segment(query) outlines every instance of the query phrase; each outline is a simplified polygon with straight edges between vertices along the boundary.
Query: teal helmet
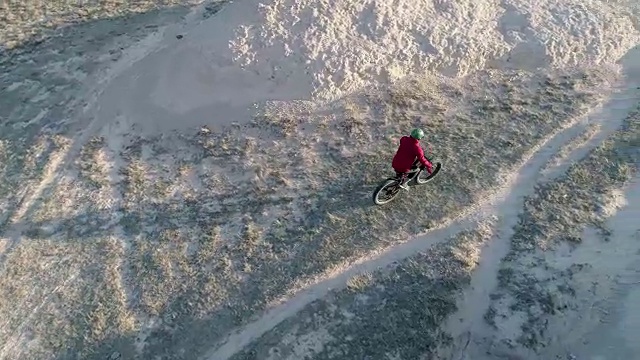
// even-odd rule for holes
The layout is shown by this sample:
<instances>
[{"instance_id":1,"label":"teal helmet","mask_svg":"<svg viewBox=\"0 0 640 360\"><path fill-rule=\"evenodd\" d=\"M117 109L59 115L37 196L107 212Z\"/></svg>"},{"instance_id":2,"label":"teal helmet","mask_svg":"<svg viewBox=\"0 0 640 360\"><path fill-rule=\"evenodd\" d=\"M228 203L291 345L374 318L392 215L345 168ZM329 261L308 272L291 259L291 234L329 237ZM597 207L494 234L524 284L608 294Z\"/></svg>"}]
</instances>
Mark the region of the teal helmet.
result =
<instances>
[{"instance_id":1,"label":"teal helmet","mask_svg":"<svg viewBox=\"0 0 640 360\"><path fill-rule=\"evenodd\" d=\"M422 129L416 128L412 130L410 135L411 137L419 140L423 138L424 137L424 133Z\"/></svg>"}]
</instances>

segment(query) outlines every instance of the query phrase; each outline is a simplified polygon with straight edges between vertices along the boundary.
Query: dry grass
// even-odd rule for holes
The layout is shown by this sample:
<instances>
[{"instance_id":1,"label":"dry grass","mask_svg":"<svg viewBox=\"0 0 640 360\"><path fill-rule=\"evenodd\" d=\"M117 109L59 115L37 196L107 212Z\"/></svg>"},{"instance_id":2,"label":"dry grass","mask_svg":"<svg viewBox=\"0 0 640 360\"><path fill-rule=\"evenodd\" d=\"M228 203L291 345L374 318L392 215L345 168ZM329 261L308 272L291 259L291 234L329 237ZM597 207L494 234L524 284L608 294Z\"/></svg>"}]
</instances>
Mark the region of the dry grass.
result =
<instances>
[{"instance_id":1,"label":"dry grass","mask_svg":"<svg viewBox=\"0 0 640 360\"><path fill-rule=\"evenodd\" d=\"M355 292L359 292L370 285L373 280L371 273L363 273L354 276L347 281L347 288Z\"/></svg>"},{"instance_id":2,"label":"dry grass","mask_svg":"<svg viewBox=\"0 0 640 360\"><path fill-rule=\"evenodd\" d=\"M29 205L38 205L40 200L35 193L40 183L51 178L59 160L68 149L70 144L67 138L56 135L41 135L36 138L33 146L8 141L7 151L17 150L8 158L3 175L4 184L0 188L0 198L4 200L3 213L0 217L0 230L7 231L10 225L18 223L17 226L21 226L19 217L32 217L37 218L38 215L34 213L34 207ZM15 239L9 239L13 244Z\"/></svg>"},{"instance_id":3,"label":"dry grass","mask_svg":"<svg viewBox=\"0 0 640 360\"><path fill-rule=\"evenodd\" d=\"M53 190L35 212L39 214L29 225L31 239L23 239L18 248L50 240L63 245L80 238L86 249L76 267L96 269L96 289L77 285L78 296L98 299L97 289L111 289L113 299L101 302L90 319L65 312L52 315L58 324L84 323L70 332L54 331L35 333L40 342L23 354L52 354L71 359L59 347L46 345L67 343L70 349L82 349L91 358L100 358L116 349L123 354L133 352L139 333L149 337L139 356L148 357L182 348L203 351L233 327L240 326L265 309L268 303L290 292L294 284L433 225L478 200L483 190L499 184L498 173L514 166L528 149L563 123L586 110L586 106L605 95L597 86L611 75L604 71L594 71L547 75L493 71L457 81L422 78L379 92L346 99L322 110L303 106L283 110L299 119L293 127L290 116L280 119L276 110L257 120L249 130L232 126L220 134L204 130L194 136L176 134L157 139L126 135L121 149L112 149L98 138L86 145L73 169L77 175ZM390 170L390 162L398 137L417 124L426 128L430 145L445 165L445 173L429 187L411 189L412 194L383 209L370 207L370 191ZM423 320L421 332L454 310L452 295L459 286L449 282L430 288L429 297L443 308ZM14 319L5 324L3 342L19 331L21 322L34 308L21 297L12 296ZM28 290L37 276L35 271L20 277L5 272L2 280ZM67 277L61 275L43 286L43 291L61 286ZM433 266L418 262L410 265L421 271L435 271ZM438 335L418 349L402 351L429 351ZM365 329L371 320L362 315L362 323L349 325ZM355 281L351 289L370 288L365 281ZM356 346L348 354L370 351ZM18 252L8 254L8 261L15 261ZM277 129L266 131L264 120ZM31 262L39 263L38 254L32 254ZM114 165L120 178L111 178ZM145 330L150 323L163 324ZM411 275L417 281L426 275Z\"/></svg>"},{"instance_id":4,"label":"dry grass","mask_svg":"<svg viewBox=\"0 0 640 360\"><path fill-rule=\"evenodd\" d=\"M98 190L109 185L107 168L103 165L109 161L106 157L106 154L102 150L105 145L105 139L101 137L93 137L87 144L83 146L78 158L79 178L87 181L90 185Z\"/></svg>"},{"instance_id":5,"label":"dry grass","mask_svg":"<svg viewBox=\"0 0 640 360\"><path fill-rule=\"evenodd\" d=\"M522 325L520 337L513 339L500 339L514 346L518 345L535 350L543 349L549 341L544 335L551 317L568 310L576 300L572 280L587 264L576 263L568 268L555 268L549 261L549 256L557 249L568 244L572 247L580 246L585 228L592 227L598 230L605 246L610 230L605 227L602 209L611 201L610 194L621 187L637 173L640 159L640 109L631 113L625 121L624 127L581 161L573 165L562 178L540 186L535 195L526 199L521 220L511 241L512 249L501 266L500 277L500 289L493 295L496 300L486 317L491 324L499 323L512 316L511 311L523 314L526 320ZM548 271L534 271L543 268Z\"/></svg>"},{"instance_id":6,"label":"dry grass","mask_svg":"<svg viewBox=\"0 0 640 360\"><path fill-rule=\"evenodd\" d=\"M393 359L436 359L438 348L446 348L451 342L449 335L438 328L442 322L456 310L456 298L469 282L476 263L478 249L493 236L486 226L463 232L425 252L411 257L389 268L379 270L373 273L358 275L349 281L345 290L333 292L325 298L311 303L296 316L282 323L231 359L235 360L262 359L273 358L276 354L279 359L295 359L309 357L315 359L364 359L368 358ZM315 340L310 347L309 339Z\"/></svg>"},{"instance_id":7,"label":"dry grass","mask_svg":"<svg viewBox=\"0 0 640 360\"><path fill-rule=\"evenodd\" d=\"M90 355L91 345L117 334L127 333L135 328L131 314L124 308L114 266L113 242L105 239L95 241L89 244L78 241L49 241L37 239L25 239L7 261L7 270L0 279L0 284L2 303L0 307L3 314L2 335L4 347L2 356L9 358L46 358L52 355L83 358ZM37 345L46 340L46 347ZM26 287L20 285L27 282L32 286ZM28 313L23 312L25 308L29 309Z\"/></svg>"}]
</instances>

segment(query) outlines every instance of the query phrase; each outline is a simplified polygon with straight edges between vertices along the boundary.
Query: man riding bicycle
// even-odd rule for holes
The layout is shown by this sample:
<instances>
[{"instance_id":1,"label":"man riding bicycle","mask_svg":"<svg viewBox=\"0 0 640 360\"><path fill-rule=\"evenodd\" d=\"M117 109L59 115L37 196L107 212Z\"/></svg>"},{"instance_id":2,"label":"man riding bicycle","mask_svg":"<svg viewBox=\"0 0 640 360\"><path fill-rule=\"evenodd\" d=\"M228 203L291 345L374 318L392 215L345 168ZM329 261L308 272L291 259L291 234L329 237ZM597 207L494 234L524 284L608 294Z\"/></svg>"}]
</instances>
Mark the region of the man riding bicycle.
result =
<instances>
[{"instance_id":1,"label":"man riding bicycle","mask_svg":"<svg viewBox=\"0 0 640 360\"><path fill-rule=\"evenodd\" d=\"M412 130L410 136L403 136L400 140L399 147L392 161L392 166L395 171L397 177L401 178L400 187L406 190L408 190L405 184L407 178L407 174L414 166L416 164L416 160L421 164L421 168L426 168L426 169L430 175L433 171L433 167L431 163L424 155L424 151L420 145L420 141L424 136L423 130L417 128Z\"/></svg>"}]
</instances>

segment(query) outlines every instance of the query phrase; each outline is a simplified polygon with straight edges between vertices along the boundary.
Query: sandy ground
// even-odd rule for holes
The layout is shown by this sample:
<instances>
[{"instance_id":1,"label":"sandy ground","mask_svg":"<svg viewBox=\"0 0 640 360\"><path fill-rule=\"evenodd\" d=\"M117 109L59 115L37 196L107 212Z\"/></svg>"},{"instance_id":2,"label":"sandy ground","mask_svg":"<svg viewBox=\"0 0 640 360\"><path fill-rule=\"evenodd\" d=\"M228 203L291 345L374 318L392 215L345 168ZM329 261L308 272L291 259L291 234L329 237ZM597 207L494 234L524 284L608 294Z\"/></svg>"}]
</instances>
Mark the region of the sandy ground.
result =
<instances>
[{"instance_id":1,"label":"sandy ground","mask_svg":"<svg viewBox=\"0 0 640 360\"><path fill-rule=\"evenodd\" d=\"M186 1L154 3L88 2L80 7L53 3L39 8L12 3L2 4L0 115L0 357L8 359L608 359L633 359L637 352L640 240L637 169L640 162L640 8L632 1L365 1L271 0L263 3ZM446 166L436 181L381 209L370 205L371 190L390 172L389 163L399 137L415 126L425 127L435 156Z\"/></svg>"},{"instance_id":2,"label":"sandy ground","mask_svg":"<svg viewBox=\"0 0 640 360\"><path fill-rule=\"evenodd\" d=\"M582 292L591 292L592 296L583 298L582 308L584 312L570 316L563 320L558 330L567 329L577 324L581 325L579 330L552 346L551 352L573 354L576 358L593 359L633 359L640 350L633 334L639 329L640 324L637 312L637 298L640 287L637 256L640 252L638 226L629 221L640 215L637 199L640 194L640 182L636 179L619 193L619 197L611 204L612 211L606 221L606 226L612 230L610 241L612 246L602 246L602 239L588 228L584 234L585 247L570 254L574 262L591 264L594 268L578 279ZM594 293L593 288L595 282L601 290ZM559 256L559 263L569 254Z\"/></svg>"}]
</instances>

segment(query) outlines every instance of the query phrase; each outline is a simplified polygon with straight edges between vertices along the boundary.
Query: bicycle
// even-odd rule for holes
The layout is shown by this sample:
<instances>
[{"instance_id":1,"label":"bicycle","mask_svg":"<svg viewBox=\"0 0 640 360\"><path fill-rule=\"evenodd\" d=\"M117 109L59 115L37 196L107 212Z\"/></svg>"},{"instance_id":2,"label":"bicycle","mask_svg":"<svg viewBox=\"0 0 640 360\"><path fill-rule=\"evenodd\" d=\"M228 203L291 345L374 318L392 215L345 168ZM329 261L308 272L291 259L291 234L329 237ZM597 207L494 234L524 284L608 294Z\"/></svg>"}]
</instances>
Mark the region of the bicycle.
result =
<instances>
[{"instance_id":1,"label":"bicycle","mask_svg":"<svg viewBox=\"0 0 640 360\"><path fill-rule=\"evenodd\" d=\"M383 205L393 201L403 188L400 186L402 180L401 176L396 176L385 179L375 190L373 194L373 200L376 205ZM433 179L438 174L442 167L442 163L438 162L434 164L432 173L430 174L420 165L419 161L416 159L411 169L407 174L407 178L404 185L409 186L410 184L417 185L422 185L427 183ZM427 158L432 164L431 159Z\"/></svg>"}]
</instances>

